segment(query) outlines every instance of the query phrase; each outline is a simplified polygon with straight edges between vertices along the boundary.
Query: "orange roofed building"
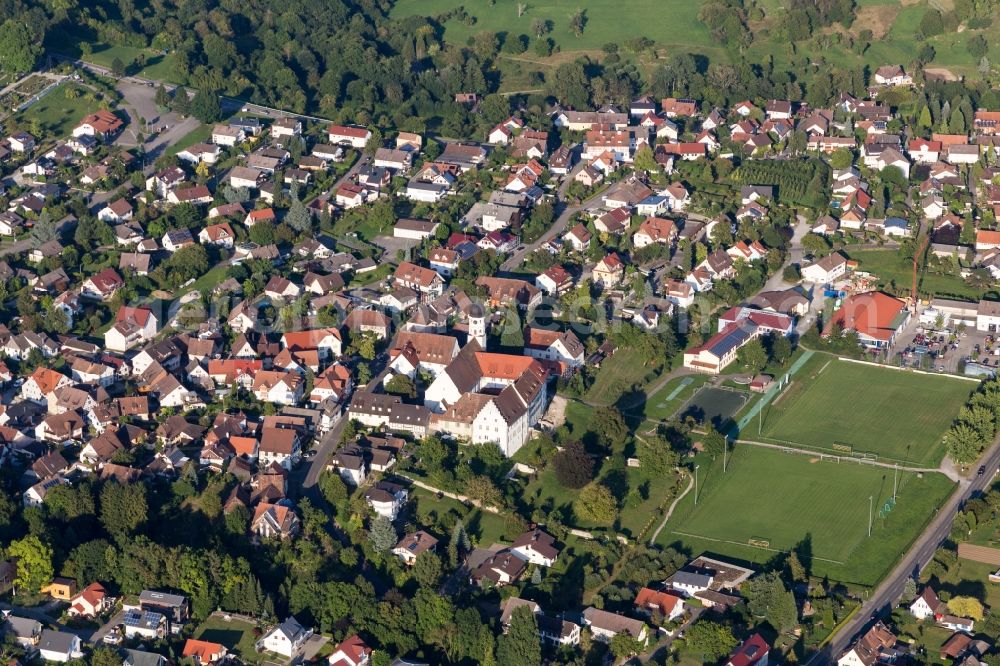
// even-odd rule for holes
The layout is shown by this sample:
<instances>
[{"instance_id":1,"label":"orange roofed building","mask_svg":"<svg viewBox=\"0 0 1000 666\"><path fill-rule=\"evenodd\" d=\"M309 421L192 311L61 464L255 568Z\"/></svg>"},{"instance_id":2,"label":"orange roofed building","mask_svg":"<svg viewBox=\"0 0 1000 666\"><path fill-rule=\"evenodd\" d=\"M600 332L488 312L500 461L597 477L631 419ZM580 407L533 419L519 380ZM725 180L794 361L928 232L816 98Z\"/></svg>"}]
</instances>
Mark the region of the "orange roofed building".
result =
<instances>
[{"instance_id":1,"label":"orange roofed building","mask_svg":"<svg viewBox=\"0 0 1000 666\"><path fill-rule=\"evenodd\" d=\"M227 649L221 644L205 641L193 639L187 639L182 652L182 656L186 658L193 658L196 663L202 666L214 663L224 658L227 653Z\"/></svg>"},{"instance_id":2,"label":"orange roofed building","mask_svg":"<svg viewBox=\"0 0 1000 666\"><path fill-rule=\"evenodd\" d=\"M909 320L910 314L904 301L881 292L867 292L850 296L844 299L841 307L833 316L823 335L828 336L836 330L853 331L857 333L862 344L868 348L885 349L892 345L897 333Z\"/></svg>"},{"instance_id":3,"label":"orange roofed building","mask_svg":"<svg viewBox=\"0 0 1000 666\"><path fill-rule=\"evenodd\" d=\"M538 360L524 356L484 352L478 342L474 340L467 344L437 377L425 393L425 405L435 412L431 418L431 428L436 431L450 432L473 443L496 443L506 455L511 456L527 441L531 429L543 415L547 400L547 372Z\"/></svg>"}]
</instances>

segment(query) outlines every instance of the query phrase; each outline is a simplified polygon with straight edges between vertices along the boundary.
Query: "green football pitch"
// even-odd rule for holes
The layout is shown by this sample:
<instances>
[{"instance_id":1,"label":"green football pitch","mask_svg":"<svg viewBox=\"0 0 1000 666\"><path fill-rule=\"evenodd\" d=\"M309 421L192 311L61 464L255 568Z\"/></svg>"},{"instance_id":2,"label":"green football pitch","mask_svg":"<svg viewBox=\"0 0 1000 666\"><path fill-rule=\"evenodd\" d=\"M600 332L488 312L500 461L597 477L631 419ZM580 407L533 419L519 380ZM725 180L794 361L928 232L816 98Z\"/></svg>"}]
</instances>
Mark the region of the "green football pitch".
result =
<instances>
[{"instance_id":1,"label":"green football pitch","mask_svg":"<svg viewBox=\"0 0 1000 666\"><path fill-rule=\"evenodd\" d=\"M927 375L817 357L816 362L803 369L784 392L767 407L762 415L762 436L766 440L833 453L875 453L880 460L897 461L915 466L937 467L945 451L942 437L976 386L974 382L943 375ZM748 428L747 438L755 438L757 428Z\"/></svg>"},{"instance_id":2,"label":"green football pitch","mask_svg":"<svg viewBox=\"0 0 1000 666\"><path fill-rule=\"evenodd\" d=\"M679 542L695 554L706 552L756 563L768 562L779 553L793 550L805 552L813 574L851 583L872 584L878 581L917 535L953 488L953 483L941 474L899 473L897 499L891 508L895 470L856 462L834 462L831 458L737 444L724 474L722 460L703 461L699 469L699 489L697 506L692 491L678 506L676 517L657 539L663 546ZM868 537L868 520L870 504L873 512L872 535Z\"/></svg>"}]
</instances>

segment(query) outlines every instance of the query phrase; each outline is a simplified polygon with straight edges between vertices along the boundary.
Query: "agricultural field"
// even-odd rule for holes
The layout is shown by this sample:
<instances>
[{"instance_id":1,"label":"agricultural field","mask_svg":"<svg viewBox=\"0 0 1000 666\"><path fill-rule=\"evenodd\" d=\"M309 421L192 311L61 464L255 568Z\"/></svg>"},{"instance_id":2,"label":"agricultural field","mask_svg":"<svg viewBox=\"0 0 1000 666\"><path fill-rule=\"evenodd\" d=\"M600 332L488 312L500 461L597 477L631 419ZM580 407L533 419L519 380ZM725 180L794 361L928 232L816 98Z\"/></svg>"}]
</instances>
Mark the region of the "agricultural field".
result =
<instances>
[{"instance_id":1,"label":"agricultural field","mask_svg":"<svg viewBox=\"0 0 1000 666\"><path fill-rule=\"evenodd\" d=\"M844 582L871 585L880 579L923 528L927 520L950 493L955 485L942 474L899 473L897 502L884 516L882 510L893 496L893 470L852 462L838 463L803 454L793 454L747 445L738 445L728 460L727 472L723 473L723 461L700 457L698 504L690 492L678 506L677 515L657 539L663 546L679 542L695 554L707 552L757 563L769 561L778 553L794 549L810 562L812 574ZM870 539L868 535L869 496L875 512ZM751 539L759 543L756 547L748 545Z\"/></svg>"},{"instance_id":2,"label":"agricultural field","mask_svg":"<svg viewBox=\"0 0 1000 666\"><path fill-rule=\"evenodd\" d=\"M948 376L924 375L829 359L820 367L803 373L765 409L762 418L762 438L785 444L832 453L849 453L843 447L850 447L854 453L873 453L882 459L936 468L945 452L942 436L974 389L974 382Z\"/></svg>"}]
</instances>

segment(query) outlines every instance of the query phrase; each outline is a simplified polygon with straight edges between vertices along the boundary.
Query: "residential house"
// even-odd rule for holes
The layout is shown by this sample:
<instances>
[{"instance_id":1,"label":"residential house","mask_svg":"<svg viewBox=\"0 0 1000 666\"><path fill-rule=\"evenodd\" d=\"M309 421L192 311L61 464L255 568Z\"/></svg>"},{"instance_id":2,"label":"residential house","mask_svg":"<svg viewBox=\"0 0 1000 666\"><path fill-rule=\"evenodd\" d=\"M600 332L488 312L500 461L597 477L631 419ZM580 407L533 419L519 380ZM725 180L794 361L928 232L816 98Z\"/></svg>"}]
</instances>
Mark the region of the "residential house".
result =
<instances>
[{"instance_id":1,"label":"residential house","mask_svg":"<svg viewBox=\"0 0 1000 666\"><path fill-rule=\"evenodd\" d=\"M421 267L409 262L401 262L397 268L393 278L395 283L400 286L407 287L425 295L440 296L444 287L444 281L438 273L431 269Z\"/></svg>"},{"instance_id":2,"label":"residential house","mask_svg":"<svg viewBox=\"0 0 1000 666\"><path fill-rule=\"evenodd\" d=\"M873 79L876 84L886 86L905 86L912 85L913 81L912 77L906 73L903 67L898 65L887 65L878 67L874 74Z\"/></svg>"},{"instance_id":3,"label":"residential house","mask_svg":"<svg viewBox=\"0 0 1000 666\"><path fill-rule=\"evenodd\" d=\"M642 621L588 606L583 612L583 623L591 632L594 638L602 642L609 642L620 633L626 633L641 644L645 644L648 637L647 624Z\"/></svg>"},{"instance_id":4,"label":"residential house","mask_svg":"<svg viewBox=\"0 0 1000 666\"><path fill-rule=\"evenodd\" d=\"M261 637L257 644L258 650L275 653L291 659L301 650L305 643L312 635L313 631L302 626L293 616L289 616L285 621L273 628Z\"/></svg>"},{"instance_id":5,"label":"residential house","mask_svg":"<svg viewBox=\"0 0 1000 666\"><path fill-rule=\"evenodd\" d=\"M231 226L226 222L217 224L210 225L201 230L198 235L199 242L203 244L210 244L229 249L233 249L236 236Z\"/></svg>"},{"instance_id":6,"label":"residential house","mask_svg":"<svg viewBox=\"0 0 1000 666\"><path fill-rule=\"evenodd\" d=\"M643 587L638 593L634 601L634 605L638 612L651 615L655 613L660 615L665 621L672 621L683 615L685 611L683 598L668 593Z\"/></svg>"},{"instance_id":7,"label":"residential house","mask_svg":"<svg viewBox=\"0 0 1000 666\"><path fill-rule=\"evenodd\" d=\"M505 548L489 556L471 572L470 577L471 582L482 587L490 584L495 587L501 587L519 581L527 569L526 561Z\"/></svg>"},{"instance_id":8,"label":"residential house","mask_svg":"<svg viewBox=\"0 0 1000 666\"><path fill-rule=\"evenodd\" d=\"M189 638L186 641L182 650L182 657L192 659L197 666L206 666L223 660L227 654L227 648L221 644L217 643Z\"/></svg>"},{"instance_id":9,"label":"residential house","mask_svg":"<svg viewBox=\"0 0 1000 666\"><path fill-rule=\"evenodd\" d=\"M809 265L804 266L801 270L803 280L817 284L825 284L833 282L843 276L847 273L847 259L838 252L834 252Z\"/></svg>"},{"instance_id":10,"label":"residential house","mask_svg":"<svg viewBox=\"0 0 1000 666\"><path fill-rule=\"evenodd\" d=\"M340 643L327 659L330 666L368 666L370 659L372 650L356 633Z\"/></svg>"},{"instance_id":11,"label":"residential house","mask_svg":"<svg viewBox=\"0 0 1000 666\"><path fill-rule=\"evenodd\" d=\"M80 637L72 633L48 629L43 629L36 646L42 659L46 661L64 663L83 656L83 645Z\"/></svg>"},{"instance_id":12,"label":"residential house","mask_svg":"<svg viewBox=\"0 0 1000 666\"><path fill-rule=\"evenodd\" d=\"M592 271L592 279L594 283L606 288L614 287L621 283L624 277L625 264L621 257L616 252L612 252L597 262Z\"/></svg>"},{"instance_id":13,"label":"residential house","mask_svg":"<svg viewBox=\"0 0 1000 666\"><path fill-rule=\"evenodd\" d=\"M940 601L932 587L926 586L910 605L908 609L911 615L919 620L925 620L936 616L938 609L941 605Z\"/></svg>"},{"instance_id":14,"label":"residential house","mask_svg":"<svg viewBox=\"0 0 1000 666\"><path fill-rule=\"evenodd\" d=\"M368 141L372 136L371 131L363 127L336 125L332 125L327 129L328 140L330 144L339 145L346 145L358 149L364 149Z\"/></svg>"},{"instance_id":15,"label":"residential house","mask_svg":"<svg viewBox=\"0 0 1000 666\"><path fill-rule=\"evenodd\" d=\"M292 508L282 503L273 504L262 501L256 508L250 524L250 532L260 539L273 539L286 540L291 538L299 532L299 519Z\"/></svg>"},{"instance_id":16,"label":"residential house","mask_svg":"<svg viewBox=\"0 0 1000 666\"><path fill-rule=\"evenodd\" d=\"M510 547L510 551L532 564L539 566L550 567L554 565L561 551L556 545L556 539L539 528L536 528L525 532L518 537Z\"/></svg>"},{"instance_id":17,"label":"residential house","mask_svg":"<svg viewBox=\"0 0 1000 666\"><path fill-rule=\"evenodd\" d=\"M770 646L759 633L755 633L748 638L732 653L729 656L726 666L768 666Z\"/></svg>"},{"instance_id":18,"label":"residential house","mask_svg":"<svg viewBox=\"0 0 1000 666\"><path fill-rule=\"evenodd\" d=\"M418 530L402 538L396 545L391 552L402 560L404 564L412 566L421 553L430 551L434 553L439 540L423 530Z\"/></svg>"}]
</instances>

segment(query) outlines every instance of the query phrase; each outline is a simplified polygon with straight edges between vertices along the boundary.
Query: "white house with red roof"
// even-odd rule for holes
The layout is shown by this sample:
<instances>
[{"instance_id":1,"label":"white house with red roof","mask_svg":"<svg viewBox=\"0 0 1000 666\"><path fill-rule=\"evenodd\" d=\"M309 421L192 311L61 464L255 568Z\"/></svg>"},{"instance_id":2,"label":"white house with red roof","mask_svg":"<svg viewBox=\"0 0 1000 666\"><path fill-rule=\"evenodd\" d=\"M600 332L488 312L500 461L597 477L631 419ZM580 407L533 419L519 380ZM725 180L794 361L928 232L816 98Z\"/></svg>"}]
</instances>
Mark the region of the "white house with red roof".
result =
<instances>
[{"instance_id":1,"label":"white house with red roof","mask_svg":"<svg viewBox=\"0 0 1000 666\"><path fill-rule=\"evenodd\" d=\"M361 149L365 148L367 142L371 137L371 131L364 127L335 125L331 125L328 129L328 140L330 144L348 145L354 148Z\"/></svg>"},{"instance_id":2,"label":"white house with red roof","mask_svg":"<svg viewBox=\"0 0 1000 666\"><path fill-rule=\"evenodd\" d=\"M574 251L582 252L588 249L591 241L592 235L582 223L579 223L563 236L564 240L569 244Z\"/></svg>"},{"instance_id":3,"label":"white house with red roof","mask_svg":"<svg viewBox=\"0 0 1000 666\"><path fill-rule=\"evenodd\" d=\"M157 318L149 308L123 306L117 314L115 324L105 332L104 338L106 348L112 351L125 352L139 344L153 338L156 334L158 323Z\"/></svg>"},{"instance_id":4,"label":"white house with red roof","mask_svg":"<svg viewBox=\"0 0 1000 666\"><path fill-rule=\"evenodd\" d=\"M78 126L73 129L72 136L75 138L86 135L90 136L106 141L118 133L124 126L123 121L111 112L106 110L98 110L98 111L85 117Z\"/></svg>"},{"instance_id":5,"label":"white house with red roof","mask_svg":"<svg viewBox=\"0 0 1000 666\"><path fill-rule=\"evenodd\" d=\"M639 613L652 615L655 611L668 621L672 621L684 614L684 599L678 596L644 587L637 594L633 604Z\"/></svg>"},{"instance_id":6,"label":"white house with red roof","mask_svg":"<svg viewBox=\"0 0 1000 666\"><path fill-rule=\"evenodd\" d=\"M572 275L561 266L552 266L539 275L535 281L535 286L542 291L549 295L559 295L571 289L574 283Z\"/></svg>"},{"instance_id":7,"label":"white house with red roof","mask_svg":"<svg viewBox=\"0 0 1000 666\"><path fill-rule=\"evenodd\" d=\"M227 248L233 248L235 241L235 234L231 226L227 223L221 223L205 227L199 232L198 237L199 242L203 244L209 244Z\"/></svg>"},{"instance_id":8,"label":"white house with red roof","mask_svg":"<svg viewBox=\"0 0 1000 666\"><path fill-rule=\"evenodd\" d=\"M655 243L672 246L678 235L677 225L670 219L655 217L649 217L641 223L632 238L633 246L639 249Z\"/></svg>"},{"instance_id":9,"label":"white house with red roof","mask_svg":"<svg viewBox=\"0 0 1000 666\"><path fill-rule=\"evenodd\" d=\"M84 281L81 287L81 296L104 301L111 299L125 284L124 280L118 274L113 268L108 267L93 275Z\"/></svg>"},{"instance_id":10,"label":"white house with red roof","mask_svg":"<svg viewBox=\"0 0 1000 666\"><path fill-rule=\"evenodd\" d=\"M907 148L907 153L911 159L918 163L931 164L937 162L940 156L942 145L941 141L933 141L920 138L909 141Z\"/></svg>"},{"instance_id":11,"label":"white house with red roof","mask_svg":"<svg viewBox=\"0 0 1000 666\"><path fill-rule=\"evenodd\" d=\"M596 263L592 273L593 282L604 287L613 287L619 284L624 277L624 262L616 252L612 252Z\"/></svg>"},{"instance_id":12,"label":"white house with red roof","mask_svg":"<svg viewBox=\"0 0 1000 666\"><path fill-rule=\"evenodd\" d=\"M120 223L132 219L133 215L133 208L131 204L123 198L119 199L105 206L98 212L97 216L99 220L110 223Z\"/></svg>"},{"instance_id":13,"label":"white house with red roof","mask_svg":"<svg viewBox=\"0 0 1000 666\"><path fill-rule=\"evenodd\" d=\"M767 255L767 249L758 241L754 241L747 243L744 241L739 241L734 245L726 250L727 254L735 260L743 260L747 262L751 262L757 260L765 259Z\"/></svg>"},{"instance_id":14,"label":"white house with red roof","mask_svg":"<svg viewBox=\"0 0 1000 666\"><path fill-rule=\"evenodd\" d=\"M98 582L93 582L69 601L70 605L66 613L72 617L83 617L94 618L100 615L107 610L108 602L106 591L104 587Z\"/></svg>"},{"instance_id":15,"label":"white house with red roof","mask_svg":"<svg viewBox=\"0 0 1000 666\"><path fill-rule=\"evenodd\" d=\"M369 663L372 649L356 634L340 643L328 659L330 666L364 666Z\"/></svg>"}]
</instances>

